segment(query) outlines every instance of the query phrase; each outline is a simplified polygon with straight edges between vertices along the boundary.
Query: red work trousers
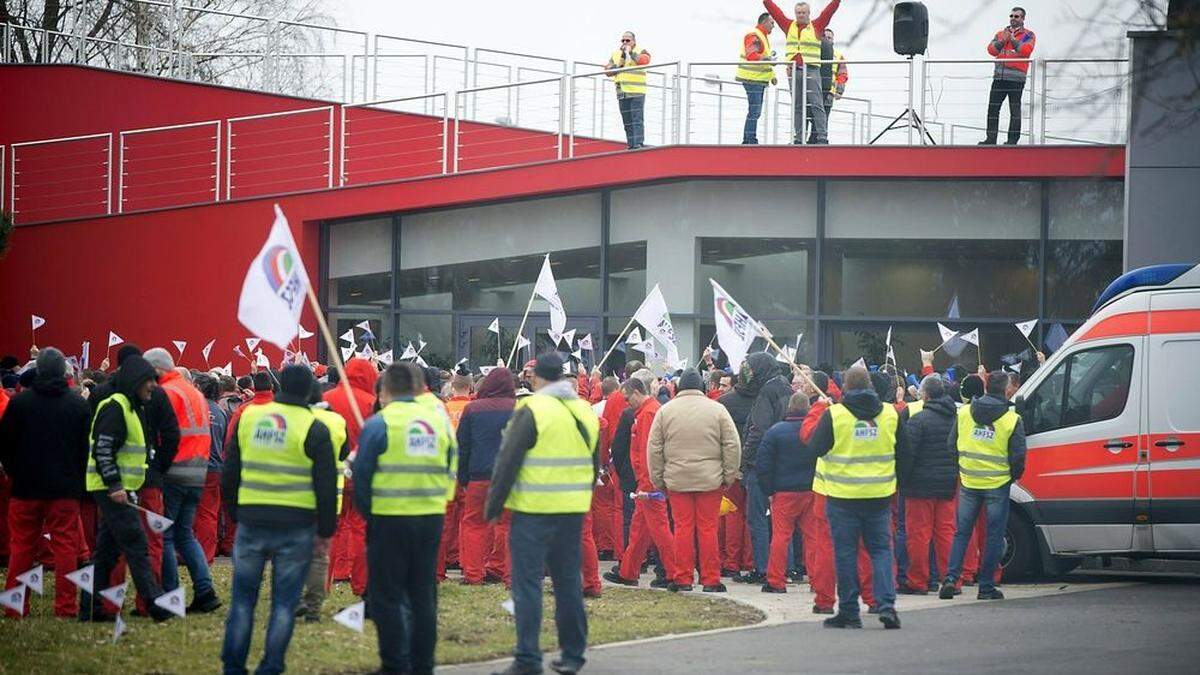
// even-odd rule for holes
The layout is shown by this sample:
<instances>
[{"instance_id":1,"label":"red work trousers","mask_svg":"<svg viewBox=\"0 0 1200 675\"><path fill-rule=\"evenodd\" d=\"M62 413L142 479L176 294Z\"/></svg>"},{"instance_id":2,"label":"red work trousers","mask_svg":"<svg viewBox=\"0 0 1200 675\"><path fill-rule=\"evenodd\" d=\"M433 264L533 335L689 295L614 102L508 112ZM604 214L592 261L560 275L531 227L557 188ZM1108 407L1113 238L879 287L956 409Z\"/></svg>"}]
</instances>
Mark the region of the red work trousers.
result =
<instances>
[{"instance_id":1,"label":"red work trousers","mask_svg":"<svg viewBox=\"0 0 1200 675\"><path fill-rule=\"evenodd\" d=\"M462 513L463 496L465 491L461 486L457 486L454 499L447 504L442 535L440 542L436 571L438 581L446 580L446 567L453 563L460 563L459 556L459 526Z\"/></svg>"},{"instance_id":2,"label":"red work trousers","mask_svg":"<svg viewBox=\"0 0 1200 675\"><path fill-rule=\"evenodd\" d=\"M459 527L459 558L465 584L479 584L484 582L485 577L492 576L509 582L507 539L508 524L510 516L507 510L499 523L488 523L484 518L487 493L491 482L487 480L472 480L465 488L462 507L462 520Z\"/></svg>"},{"instance_id":3,"label":"red work trousers","mask_svg":"<svg viewBox=\"0 0 1200 675\"><path fill-rule=\"evenodd\" d=\"M908 559L907 582L910 588L920 591L927 590L930 577L930 544L932 540L938 570L941 575L946 574L956 521L956 501L953 497L942 499L905 497L905 525Z\"/></svg>"},{"instance_id":4,"label":"red work trousers","mask_svg":"<svg viewBox=\"0 0 1200 675\"><path fill-rule=\"evenodd\" d=\"M595 548L599 551L618 551L618 546L613 537L614 518L613 517L614 493L609 485L605 484L596 487L593 492L591 511L593 540Z\"/></svg>"},{"instance_id":5,"label":"red work trousers","mask_svg":"<svg viewBox=\"0 0 1200 675\"><path fill-rule=\"evenodd\" d=\"M367 584L367 559L365 546L366 522L354 506L352 490L344 490L343 506L335 536L331 554L331 568L333 578L341 580L349 578L352 592L360 597L365 593Z\"/></svg>"},{"instance_id":6,"label":"red work trousers","mask_svg":"<svg viewBox=\"0 0 1200 675\"><path fill-rule=\"evenodd\" d=\"M607 487L611 494L612 506L610 517L610 529L612 540L614 557L619 561L624 551L626 543L624 533L624 503L625 495L620 486L619 481L614 470L611 474L611 482Z\"/></svg>"},{"instance_id":7,"label":"red work trousers","mask_svg":"<svg viewBox=\"0 0 1200 675\"><path fill-rule=\"evenodd\" d=\"M732 501L737 510L729 513L723 517L725 537L722 559L722 567L727 570L740 571L753 569L752 552L749 541L749 531L745 524L746 497L744 488L739 481L727 488L724 496Z\"/></svg>"},{"instance_id":8,"label":"red work trousers","mask_svg":"<svg viewBox=\"0 0 1200 675\"><path fill-rule=\"evenodd\" d=\"M591 511L587 511L584 515L581 531L581 564L582 586L583 592L592 595L601 593L602 586L599 573L599 566L598 553L594 540L593 526L595 522ZM604 488L595 488L594 492ZM506 587L510 584L506 578Z\"/></svg>"},{"instance_id":9,"label":"red work trousers","mask_svg":"<svg viewBox=\"0 0 1200 675\"><path fill-rule=\"evenodd\" d=\"M666 502L649 499L637 499L635 503L630 530L629 543L622 557L620 568L620 576L627 580L639 579L641 566L645 559L651 542L656 546L668 579L674 579L677 573L674 555L674 545L668 519Z\"/></svg>"},{"instance_id":10,"label":"red work trousers","mask_svg":"<svg viewBox=\"0 0 1200 675\"><path fill-rule=\"evenodd\" d=\"M826 497L814 492L814 515L817 519L818 527L817 533L825 565L831 570L835 570L831 531L825 513ZM865 545L860 538L857 561L860 585L860 596L867 605L872 607L876 605L875 598L873 594L873 578L870 558L866 551ZM808 547L807 539L804 545ZM823 609L828 606L820 605Z\"/></svg>"},{"instance_id":11,"label":"red work trousers","mask_svg":"<svg viewBox=\"0 0 1200 675\"><path fill-rule=\"evenodd\" d=\"M0 472L0 557L5 557L10 556L10 535L7 515L11 492L11 480L2 472Z\"/></svg>"},{"instance_id":12,"label":"red work trousers","mask_svg":"<svg viewBox=\"0 0 1200 675\"><path fill-rule=\"evenodd\" d=\"M90 558L91 552L95 550L98 520L98 513L96 503L91 497L84 497L80 502L80 515L81 527L83 534L83 542L88 552L88 558Z\"/></svg>"},{"instance_id":13,"label":"red work trousers","mask_svg":"<svg viewBox=\"0 0 1200 675\"><path fill-rule=\"evenodd\" d=\"M720 583L720 560L717 542L717 529L721 500L724 493L723 488L702 492L672 492L669 497L674 524L674 553L676 572L673 579L677 585L692 585L696 561L697 540L699 547L700 584L708 586Z\"/></svg>"},{"instance_id":14,"label":"red work trousers","mask_svg":"<svg viewBox=\"0 0 1200 675\"><path fill-rule=\"evenodd\" d=\"M834 553L828 548L829 539L820 535L820 523L815 512L815 495L810 491L797 492L776 492L771 502L772 539L767 574L767 583L778 588L785 588L786 582L788 548L795 529L799 528L803 538L803 553L805 570L810 580L810 586L815 595L815 604L823 608L835 606L835 573L832 565Z\"/></svg>"},{"instance_id":15,"label":"red work trousers","mask_svg":"<svg viewBox=\"0 0 1200 675\"><path fill-rule=\"evenodd\" d=\"M219 512L221 504L220 482L221 474L217 472L210 472L206 474L206 479L202 495L196 511L193 528L194 534L204 553L207 563L211 566L217 550Z\"/></svg>"},{"instance_id":16,"label":"red work trousers","mask_svg":"<svg viewBox=\"0 0 1200 675\"><path fill-rule=\"evenodd\" d=\"M82 546L78 499L29 500L14 497L9 500L7 522L9 534L10 557L5 589L19 585L16 577L34 567L36 553L43 540L43 531L50 534L49 546L53 555L55 574L55 591L54 614L61 617L74 617L78 610L75 586L64 577L76 569ZM16 613L6 609L7 616L16 617ZM28 592L26 597L25 614L28 612Z\"/></svg>"}]
</instances>

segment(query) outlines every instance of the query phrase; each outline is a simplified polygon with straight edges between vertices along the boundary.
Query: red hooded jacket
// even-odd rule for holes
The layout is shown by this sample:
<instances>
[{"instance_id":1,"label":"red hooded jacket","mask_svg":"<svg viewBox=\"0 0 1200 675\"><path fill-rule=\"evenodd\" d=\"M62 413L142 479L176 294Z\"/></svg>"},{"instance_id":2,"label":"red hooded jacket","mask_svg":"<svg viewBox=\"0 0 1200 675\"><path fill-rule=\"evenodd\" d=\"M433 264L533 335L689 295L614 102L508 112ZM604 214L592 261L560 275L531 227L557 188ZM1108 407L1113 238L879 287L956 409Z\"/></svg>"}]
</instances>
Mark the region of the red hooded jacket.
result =
<instances>
[{"instance_id":1,"label":"red hooded jacket","mask_svg":"<svg viewBox=\"0 0 1200 675\"><path fill-rule=\"evenodd\" d=\"M374 366L364 359L352 358L345 365L345 372L359 410L364 420L372 415L375 401L375 387L378 376L378 372ZM344 386L340 384L324 393L323 400L329 404L330 409L343 417L347 424L347 436L351 452L356 452L361 426L355 418Z\"/></svg>"}]
</instances>

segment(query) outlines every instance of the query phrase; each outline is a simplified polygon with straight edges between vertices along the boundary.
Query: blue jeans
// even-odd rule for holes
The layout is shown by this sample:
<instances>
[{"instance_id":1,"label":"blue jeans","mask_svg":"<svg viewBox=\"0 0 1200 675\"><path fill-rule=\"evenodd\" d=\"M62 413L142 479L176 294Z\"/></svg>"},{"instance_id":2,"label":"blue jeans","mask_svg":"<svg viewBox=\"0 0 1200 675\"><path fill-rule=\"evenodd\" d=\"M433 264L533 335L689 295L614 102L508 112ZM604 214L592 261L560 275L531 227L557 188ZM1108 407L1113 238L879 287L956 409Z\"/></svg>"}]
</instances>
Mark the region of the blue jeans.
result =
<instances>
[{"instance_id":1,"label":"blue jeans","mask_svg":"<svg viewBox=\"0 0 1200 675\"><path fill-rule=\"evenodd\" d=\"M539 641L542 618L542 583L545 569L550 572L555 601L555 625L564 663L583 667L587 638L587 619L583 602L581 574L581 535L583 514L533 514L513 512L510 530L511 581L517 637L514 657L519 664L542 671L542 656Z\"/></svg>"},{"instance_id":2,"label":"blue jeans","mask_svg":"<svg viewBox=\"0 0 1200 675\"><path fill-rule=\"evenodd\" d=\"M272 566L271 601L263 658L255 672L260 675L284 673L286 652L292 635L295 611L311 559L315 534L315 525L302 528L273 528L240 523L237 530L233 554L233 575L230 609L227 617L221 655L225 675L241 675L248 672L245 666L250 646L254 612L263 578L264 567L269 560Z\"/></svg>"},{"instance_id":3,"label":"blue jeans","mask_svg":"<svg viewBox=\"0 0 1200 675\"><path fill-rule=\"evenodd\" d=\"M164 591L175 590L179 585L176 549L186 566L192 579L194 596L198 598L213 594L213 583L203 550L194 534L193 526L197 508L203 492L203 487L182 486L165 479L163 486L164 516L175 522L163 538L162 578Z\"/></svg>"},{"instance_id":4,"label":"blue jeans","mask_svg":"<svg viewBox=\"0 0 1200 675\"><path fill-rule=\"evenodd\" d=\"M863 505L845 505L833 497L826 500L826 515L830 528L834 548L839 614L854 617L859 615L859 584L857 564L860 537L871 559L873 591L880 611L894 609L896 596L893 562L890 506L885 503L881 508L867 508Z\"/></svg>"},{"instance_id":5,"label":"blue jeans","mask_svg":"<svg viewBox=\"0 0 1200 675\"><path fill-rule=\"evenodd\" d=\"M765 575L769 556L771 527L767 511L769 507L769 498L762 489L752 468L743 479L746 490L746 510L745 519L750 535L752 554L755 571Z\"/></svg>"},{"instance_id":6,"label":"blue jeans","mask_svg":"<svg viewBox=\"0 0 1200 675\"><path fill-rule=\"evenodd\" d=\"M762 111L764 94L767 84L762 82L747 82L743 81L742 84L746 92L748 103L748 110L744 127L743 144L757 144L757 125Z\"/></svg>"},{"instance_id":7,"label":"blue jeans","mask_svg":"<svg viewBox=\"0 0 1200 675\"><path fill-rule=\"evenodd\" d=\"M974 489L960 486L957 510L957 523L945 582L954 584L960 579L966 549L981 508L985 508L987 528L985 546L977 579L980 592L993 590L995 586L995 569L1003 552L1004 538L1010 508L1009 484L993 489Z\"/></svg>"},{"instance_id":8,"label":"blue jeans","mask_svg":"<svg viewBox=\"0 0 1200 675\"><path fill-rule=\"evenodd\" d=\"M644 119L645 95L618 95L618 104L622 119L629 149L641 148L644 144Z\"/></svg>"}]
</instances>

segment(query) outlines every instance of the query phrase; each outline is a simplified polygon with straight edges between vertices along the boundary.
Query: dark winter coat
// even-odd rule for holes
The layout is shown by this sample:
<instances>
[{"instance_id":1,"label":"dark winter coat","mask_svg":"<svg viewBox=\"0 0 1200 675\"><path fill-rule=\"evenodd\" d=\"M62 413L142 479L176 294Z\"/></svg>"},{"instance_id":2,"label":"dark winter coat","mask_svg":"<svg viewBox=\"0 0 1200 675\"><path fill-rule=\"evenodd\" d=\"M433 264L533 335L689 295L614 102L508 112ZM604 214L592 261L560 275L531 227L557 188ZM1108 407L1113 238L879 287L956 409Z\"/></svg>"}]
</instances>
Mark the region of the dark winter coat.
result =
<instances>
[{"instance_id":1,"label":"dark winter coat","mask_svg":"<svg viewBox=\"0 0 1200 675\"><path fill-rule=\"evenodd\" d=\"M120 406L114 403L103 407L96 415L91 430L92 454L96 463L96 469L109 493L123 489L119 469L116 463L116 453L126 442L128 431L124 414ZM144 382L157 379L157 374L153 367L139 355L126 358L111 380L112 386L108 394L122 393L130 402L132 409L142 422L148 445L151 440L150 428L146 421L146 404L137 396L137 391ZM174 419L173 409L170 416ZM169 400L167 406L170 411Z\"/></svg>"},{"instance_id":2,"label":"dark winter coat","mask_svg":"<svg viewBox=\"0 0 1200 675\"><path fill-rule=\"evenodd\" d=\"M897 471L900 491L905 497L946 499L954 497L958 481L957 448L946 443L951 427L955 426L957 410L952 397L945 395L940 398L927 401L922 410L909 419L906 430L911 451L905 458L903 465L897 464Z\"/></svg>"},{"instance_id":3,"label":"dark winter coat","mask_svg":"<svg viewBox=\"0 0 1200 675\"><path fill-rule=\"evenodd\" d=\"M751 381L757 380L763 382L748 416L743 442L742 462L741 470L744 475L755 468L758 450L764 435L773 425L784 419L789 399L794 393L789 383L780 373L776 359L763 351L749 355L747 361L752 373Z\"/></svg>"},{"instance_id":4,"label":"dark winter coat","mask_svg":"<svg viewBox=\"0 0 1200 675\"><path fill-rule=\"evenodd\" d=\"M0 463L12 481L12 496L22 499L76 499L83 493L89 446L90 407L82 397L70 389L65 377L44 377L38 374L31 387L12 398L0 420Z\"/></svg>"},{"instance_id":5,"label":"dark winter coat","mask_svg":"<svg viewBox=\"0 0 1200 675\"><path fill-rule=\"evenodd\" d=\"M501 441L503 431L512 416L515 403L515 388L511 374L507 369L497 368L484 377L474 400L467 404L459 421L456 434L459 451L459 483L465 485L472 481L483 481L490 480Z\"/></svg>"},{"instance_id":6,"label":"dark winter coat","mask_svg":"<svg viewBox=\"0 0 1200 675\"><path fill-rule=\"evenodd\" d=\"M632 439L632 430L636 414L633 408L627 407L620 415L610 446L610 459L616 472L622 491L626 493L637 491L637 482L630 455L630 450Z\"/></svg>"},{"instance_id":7,"label":"dark winter coat","mask_svg":"<svg viewBox=\"0 0 1200 675\"><path fill-rule=\"evenodd\" d=\"M805 416L789 416L769 428L760 445L755 471L755 476L764 492L769 495L779 492L798 492L811 491L815 472L816 454L800 440L800 429Z\"/></svg>"}]
</instances>

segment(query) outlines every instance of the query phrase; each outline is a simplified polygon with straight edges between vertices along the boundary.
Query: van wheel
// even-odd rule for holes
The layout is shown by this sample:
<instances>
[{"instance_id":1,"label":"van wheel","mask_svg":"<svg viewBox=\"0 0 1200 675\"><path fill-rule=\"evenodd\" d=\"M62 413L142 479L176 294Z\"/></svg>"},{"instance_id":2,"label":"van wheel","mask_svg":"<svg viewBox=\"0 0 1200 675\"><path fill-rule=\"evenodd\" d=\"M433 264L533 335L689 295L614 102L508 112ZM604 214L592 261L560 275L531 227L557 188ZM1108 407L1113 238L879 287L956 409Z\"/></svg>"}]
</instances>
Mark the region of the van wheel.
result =
<instances>
[{"instance_id":1,"label":"van wheel","mask_svg":"<svg viewBox=\"0 0 1200 675\"><path fill-rule=\"evenodd\" d=\"M1035 579L1043 573L1035 533L1031 524L1017 509L1012 509L1008 521L1004 541L1004 548L1001 558L1004 581L1018 581Z\"/></svg>"}]
</instances>

